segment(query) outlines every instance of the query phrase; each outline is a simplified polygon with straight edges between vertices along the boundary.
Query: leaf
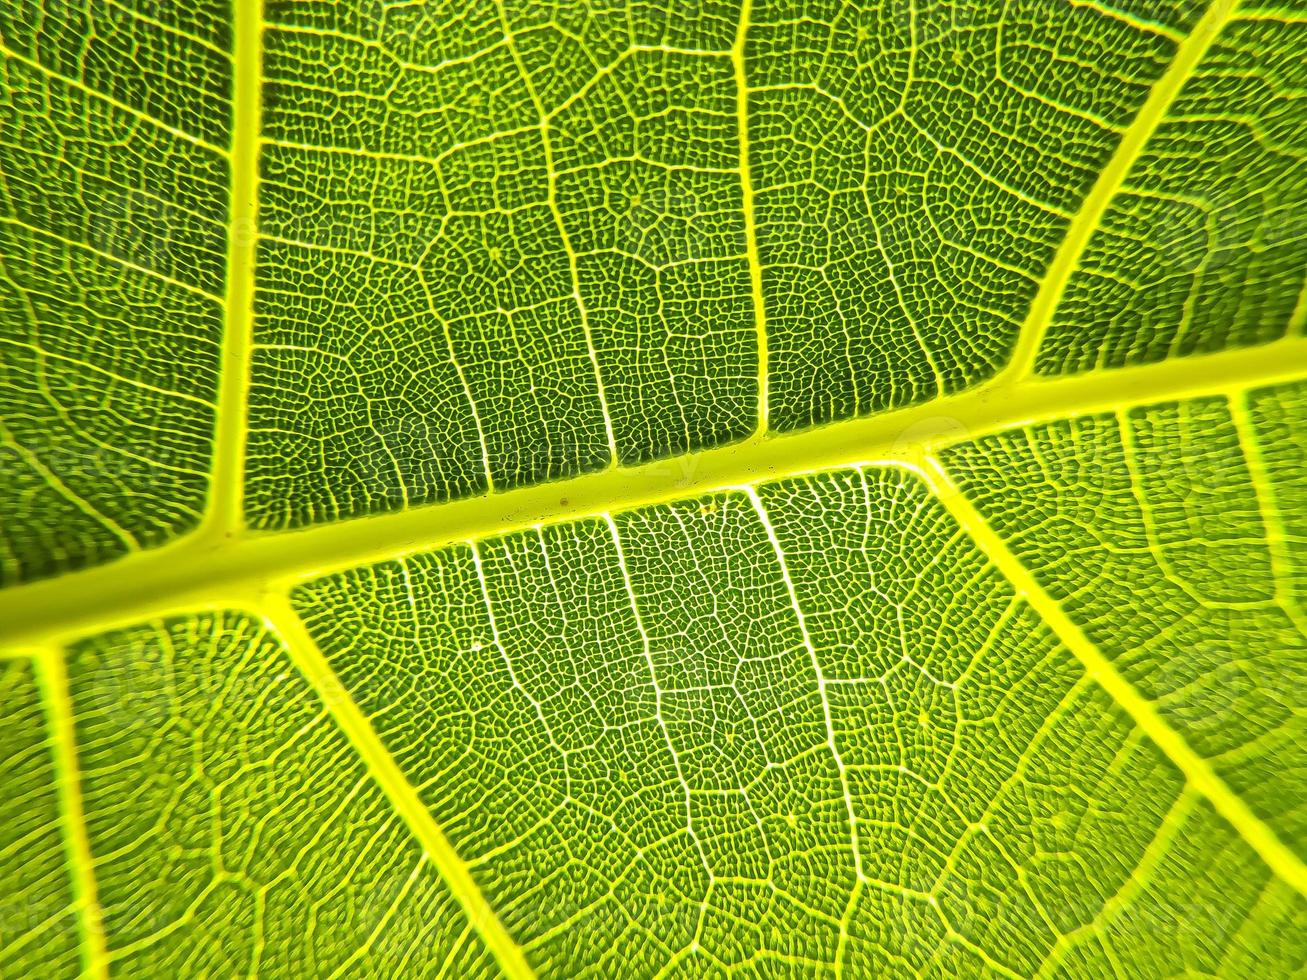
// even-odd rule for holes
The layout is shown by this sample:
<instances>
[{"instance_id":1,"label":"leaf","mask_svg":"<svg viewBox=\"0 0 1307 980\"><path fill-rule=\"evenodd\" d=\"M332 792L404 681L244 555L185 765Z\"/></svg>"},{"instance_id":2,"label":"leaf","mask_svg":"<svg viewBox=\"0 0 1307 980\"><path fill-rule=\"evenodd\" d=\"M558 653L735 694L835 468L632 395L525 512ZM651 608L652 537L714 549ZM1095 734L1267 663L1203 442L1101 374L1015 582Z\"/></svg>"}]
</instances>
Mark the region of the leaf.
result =
<instances>
[{"instance_id":1,"label":"leaf","mask_svg":"<svg viewBox=\"0 0 1307 980\"><path fill-rule=\"evenodd\" d=\"M707 3L684 6L280 0L170 4L15 0L0 8L0 454L0 972L24 975L408 975L1295 976L1306 970L1307 348L1305 344L1307 7L1246 2Z\"/></svg>"}]
</instances>

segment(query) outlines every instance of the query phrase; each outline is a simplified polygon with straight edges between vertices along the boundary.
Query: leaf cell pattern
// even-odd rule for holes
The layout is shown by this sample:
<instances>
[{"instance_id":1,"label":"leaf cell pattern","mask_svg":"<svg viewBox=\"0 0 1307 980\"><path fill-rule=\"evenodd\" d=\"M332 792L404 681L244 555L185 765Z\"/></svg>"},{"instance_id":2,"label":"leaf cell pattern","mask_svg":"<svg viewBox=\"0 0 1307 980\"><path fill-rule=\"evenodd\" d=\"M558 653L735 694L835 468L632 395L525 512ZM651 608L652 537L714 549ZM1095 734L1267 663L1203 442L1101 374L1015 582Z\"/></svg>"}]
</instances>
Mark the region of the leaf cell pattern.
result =
<instances>
[{"instance_id":1,"label":"leaf cell pattern","mask_svg":"<svg viewBox=\"0 0 1307 980\"><path fill-rule=\"evenodd\" d=\"M595 16L535 4L453 3L390 9L280 1L269 6L261 258L251 412L250 514L256 527L285 527L471 494L684 452L746 435L755 423L757 359L742 211L729 19L706 16L683 31L672 10L650 9L633 18L618 7Z\"/></svg>"},{"instance_id":2,"label":"leaf cell pattern","mask_svg":"<svg viewBox=\"0 0 1307 980\"><path fill-rule=\"evenodd\" d=\"M830 971L858 976L1076 973L1128 962L1147 975L1182 969L1221 971L1229 950L1273 974L1297 968L1305 951L1270 938L1233 937L1305 916L1301 898L1267 872L1120 710L1108 700L918 481L897 470L842 471L491 540L344 574L302 588L294 600L334 668L542 974L707 975ZM1166 895L1165 880L1195 875L1199 852L1217 855L1238 897L1216 917L1201 896ZM1177 930L1181 942L1164 952L1152 930Z\"/></svg>"},{"instance_id":3,"label":"leaf cell pattern","mask_svg":"<svg viewBox=\"0 0 1307 980\"><path fill-rule=\"evenodd\" d=\"M276 639L248 617L230 613L167 620L88 639L70 650L68 671L80 758L85 814L112 969L126 975L341 975L487 976L494 972L473 928L319 700L292 668Z\"/></svg>"},{"instance_id":4,"label":"leaf cell pattern","mask_svg":"<svg viewBox=\"0 0 1307 980\"><path fill-rule=\"evenodd\" d=\"M57 0L48 15L32 0L0 3L0 357L0 586L92 565L170 540L198 524L207 493L224 316L231 60L226 20L206 5L169 4L159 20L127 4Z\"/></svg>"},{"instance_id":5,"label":"leaf cell pattern","mask_svg":"<svg viewBox=\"0 0 1307 980\"><path fill-rule=\"evenodd\" d=\"M1086 249L1038 354L1036 369L1044 375L1145 362L1267 341L1304 328L1303 271L1307 266L1307 145L1300 119L1307 76L1301 52L1307 41L1307 6L1298 2L1273 10L1241 6L1212 46L1139 156ZM1274 42L1282 36L1291 40L1283 49Z\"/></svg>"},{"instance_id":6,"label":"leaf cell pattern","mask_svg":"<svg viewBox=\"0 0 1307 980\"><path fill-rule=\"evenodd\" d=\"M3 892L3 930L0 934L0 968L10 975L30 975L38 972L66 976L77 973L79 950L78 928L60 828L54 763L33 662L15 659L4 663L0 679L0 743L4 748L3 801L0 805L0 826L4 827L0 850L0 888Z\"/></svg>"},{"instance_id":7,"label":"leaf cell pattern","mask_svg":"<svg viewBox=\"0 0 1307 980\"><path fill-rule=\"evenodd\" d=\"M1301 465L1284 469L1288 457L1302 463L1301 447L1284 437L1307 426L1304 385L1253 391L1243 405L1210 398L1135 409L1120 415L1096 415L1005 433L946 452L944 460L989 522L1010 542L1016 554L1124 675L1259 814L1299 848L1307 833L1307 801L1302 777L1307 765L1303 694L1307 677L1307 623L1301 607L1303 539L1285 530L1307 519L1307 490ZM1261 474L1264 460L1281 461L1273 476Z\"/></svg>"},{"instance_id":8,"label":"leaf cell pattern","mask_svg":"<svg viewBox=\"0 0 1307 980\"><path fill-rule=\"evenodd\" d=\"M1307 352L1304 348L1304 9L1301 2L806 0L383 2L379 0L0 0L0 974L48 976L1293 977L1307 972L1307 611Z\"/></svg>"},{"instance_id":9,"label":"leaf cell pattern","mask_svg":"<svg viewBox=\"0 0 1307 980\"><path fill-rule=\"evenodd\" d=\"M936 3L727 3L593 8L561 3L400 4L270 0L261 11L259 132L253 153L258 223L228 216L233 177L233 9L214 1L156 16L122 0L102 5L12 0L4 12L6 213L3 235L6 387L4 581L42 578L162 544L194 528L206 506L224 322L233 318L225 272L239 240L255 235L253 337L248 359L249 391L241 406L243 509L251 527L277 530L482 494L920 403L977 385L1003 368L1056 250L1132 130L1163 110L1076 264L1037 351L1036 370L1050 375L1268 341L1303 328L1301 73L1307 42L1299 9L1235 4ZM1218 34L1177 97L1160 111L1146 103L1182 50Z\"/></svg>"},{"instance_id":10,"label":"leaf cell pattern","mask_svg":"<svg viewBox=\"0 0 1307 980\"><path fill-rule=\"evenodd\" d=\"M754 12L751 40L750 116L757 156L759 242L772 343L772 423L788 430L909 404L968 387L994 374L1006 362L1036 287L1074 213L1174 51L1174 38L1197 20L1197 5L1154 4L1156 21L1142 22L1131 7L1110 11L1099 5L1022 0L962 4L908 0L853 4L765 0Z\"/></svg>"}]
</instances>

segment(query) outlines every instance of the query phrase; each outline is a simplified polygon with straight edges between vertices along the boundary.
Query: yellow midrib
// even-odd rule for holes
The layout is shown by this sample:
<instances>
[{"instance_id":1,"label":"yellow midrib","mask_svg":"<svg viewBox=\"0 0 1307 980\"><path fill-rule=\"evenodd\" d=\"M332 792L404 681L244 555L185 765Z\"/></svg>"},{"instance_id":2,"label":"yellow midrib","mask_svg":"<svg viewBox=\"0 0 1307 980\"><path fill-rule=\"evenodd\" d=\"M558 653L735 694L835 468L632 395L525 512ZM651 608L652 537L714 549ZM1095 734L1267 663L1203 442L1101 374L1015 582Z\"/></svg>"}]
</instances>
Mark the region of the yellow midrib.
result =
<instances>
[{"instance_id":1,"label":"yellow midrib","mask_svg":"<svg viewBox=\"0 0 1307 980\"><path fill-rule=\"evenodd\" d=\"M454 541L491 537L527 527L649 505L728 487L861 462L910 458L921 451L1004 428L1182 398L1233 394L1253 387L1307 377L1307 337L1290 337L1263 346L1050 380L997 381L976 389L896 411L785 435L772 434L694 454L630 467L615 467L557 482L287 532L239 532L214 538L198 534L100 566L0 591L0 648L66 642L89 632L181 610L221 608L231 595L261 591L284 592L297 583L356 566L439 547Z\"/></svg>"},{"instance_id":2,"label":"yellow midrib","mask_svg":"<svg viewBox=\"0 0 1307 980\"><path fill-rule=\"evenodd\" d=\"M1077 211L1045 274L1020 330L1018 340L1004 373L1017 378L1032 375L1042 340L1083 253L1108 206L1120 190L1135 161L1169 110L1179 92L1237 7L1237 0L1214 0L1189 34L1180 42L1168 67L1153 85L1146 100L1122 135L1116 148Z\"/></svg>"},{"instance_id":3,"label":"yellow midrib","mask_svg":"<svg viewBox=\"0 0 1307 980\"><path fill-rule=\"evenodd\" d=\"M1225 783L1206 760L1197 754L1098 648L1029 571L959 489L935 455L927 454L920 459L917 467L935 495L969 536L1079 661L1087 673L1177 767L1188 782L1232 826L1276 875L1303 895L1307 895L1307 866Z\"/></svg>"},{"instance_id":4,"label":"yellow midrib","mask_svg":"<svg viewBox=\"0 0 1307 980\"><path fill-rule=\"evenodd\" d=\"M244 466L253 311L261 111L262 9L259 0L235 3L235 70L226 326L218 404L210 510L198 531L184 540L101 567L0 592L0 644L19 641L58 645L89 631L159 614L245 605L237 597L248 596L283 641L437 868L506 974L532 976L524 957L483 897L465 866L354 702L342 694L337 680L287 599L291 585L314 575L544 521L564 520L797 473L873 460L920 460L942 443L1032 421L1193 395L1239 393L1254 385L1300 377L1307 362L1307 339L1289 339L1259 348L1052 381L1029 378L1038 346L1081 254L1140 151L1235 5L1233 0L1217 0L1179 48L1074 219L1035 298L1008 368L989 385L923 405L784 437L767 436L767 345L748 156L747 87L742 57L751 4L745 0L732 58L735 71L746 239L758 337L760 434L743 443L640 467L616 468L555 483L296 532L257 535L242 529ZM1281 877L1304 892L1304 866L1166 725L1049 597L1034 605L1097 679ZM107 962L76 778L71 712L61 657L41 657L60 768L76 899L85 914L88 973L102 976ZM1031 576L956 493L949 508L979 544L1018 588L1028 592Z\"/></svg>"}]
</instances>

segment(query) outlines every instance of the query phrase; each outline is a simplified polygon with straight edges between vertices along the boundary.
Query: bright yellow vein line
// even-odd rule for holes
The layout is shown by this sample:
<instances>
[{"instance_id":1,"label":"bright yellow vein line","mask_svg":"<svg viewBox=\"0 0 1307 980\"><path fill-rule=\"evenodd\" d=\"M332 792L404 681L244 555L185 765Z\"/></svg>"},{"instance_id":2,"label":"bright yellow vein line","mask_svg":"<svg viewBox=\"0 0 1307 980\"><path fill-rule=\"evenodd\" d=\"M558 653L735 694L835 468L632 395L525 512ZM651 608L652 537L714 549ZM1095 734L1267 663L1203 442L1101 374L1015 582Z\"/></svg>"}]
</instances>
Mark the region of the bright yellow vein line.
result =
<instances>
[{"instance_id":1,"label":"bright yellow vein line","mask_svg":"<svg viewBox=\"0 0 1307 980\"><path fill-rule=\"evenodd\" d=\"M264 621L283 642L293 662L317 691L323 702L395 809L409 827L507 977L530 978L535 977L524 956L482 894L466 866L380 740L372 726L336 676L286 596L268 596L258 605Z\"/></svg>"},{"instance_id":2,"label":"bright yellow vein line","mask_svg":"<svg viewBox=\"0 0 1307 980\"><path fill-rule=\"evenodd\" d=\"M1229 398L1227 404L1252 482L1255 500L1266 531L1271 574L1275 589L1275 599L1299 631L1307 637L1307 615L1297 597L1292 571L1295 563L1289 547L1293 541L1276 493L1276 487L1256 433L1254 421L1250 416L1249 392L1245 391Z\"/></svg>"},{"instance_id":3,"label":"bright yellow vein line","mask_svg":"<svg viewBox=\"0 0 1307 980\"><path fill-rule=\"evenodd\" d=\"M1072 221L1029 309L1007 369L1018 379L1031 373L1042 340L1082 254L1108 206L1119 190L1141 151L1167 113L1184 84L1216 38L1236 6L1236 0L1215 0L1185 40L1179 45L1169 66L1153 86L1147 99L1130 125Z\"/></svg>"},{"instance_id":4,"label":"bright yellow vein line","mask_svg":"<svg viewBox=\"0 0 1307 980\"><path fill-rule=\"evenodd\" d=\"M83 977L99 980L108 976L108 960L91 850L85 824L73 718L63 649L49 648L33 659L41 689L49 727L58 797L74 901L81 926Z\"/></svg>"},{"instance_id":5,"label":"bright yellow vein line","mask_svg":"<svg viewBox=\"0 0 1307 980\"><path fill-rule=\"evenodd\" d=\"M234 5L234 93L232 126L231 187L226 278L225 323L209 508L203 527L209 535L222 536L239 529L243 523L244 473L250 364L253 341L253 309L258 207L258 163L261 120L262 43L262 0L238 0Z\"/></svg>"},{"instance_id":6,"label":"bright yellow vein line","mask_svg":"<svg viewBox=\"0 0 1307 980\"><path fill-rule=\"evenodd\" d=\"M758 368L758 432L766 433L769 422L769 356L762 282L762 268L758 249L752 178L750 166L750 144L748 126L748 90L745 51L752 7L752 0L743 0L736 34L731 52L736 94L736 118L746 254L750 278L756 333Z\"/></svg>"},{"instance_id":7,"label":"bright yellow vein line","mask_svg":"<svg viewBox=\"0 0 1307 980\"><path fill-rule=\"evenodd\" d=\"M784 435L758 435L747 441L635 467L614 467L565 480L285 532L244 532L214 541L194 536L93 568L0 590L0 646L41 645L191 607L220 608L233 592L288 587L313 577L470 538L478 539L536 525L640 507L733 486L876 459L905 458L936 442L978 436L1012 426L1177 399L1230 393L1252 387L1302 379L1307 372L1307 338L1291 337L1267 345L1055 379L1030 379L985 386L904 409Z\"/></svg>"},{"instance_id":8,"label":"bright yellow vein line","mask_svg":"<svg viewBox=\"0 0 1307 980\"><path fill-rule=\"evenodd\" d=\"M1273 872L1303 895L1307 895L1307 867L1229 787L1197 753L1161 718L1154 706L1139 693L1044 589L1039 584L956 485L936 457L925 456L920 469L936 495L960 525L1084 666L1089 677L1104 689L1183 774L1191 787L1204 796L1225 820L1230 823Z\"/></svg>"}]
</instances>

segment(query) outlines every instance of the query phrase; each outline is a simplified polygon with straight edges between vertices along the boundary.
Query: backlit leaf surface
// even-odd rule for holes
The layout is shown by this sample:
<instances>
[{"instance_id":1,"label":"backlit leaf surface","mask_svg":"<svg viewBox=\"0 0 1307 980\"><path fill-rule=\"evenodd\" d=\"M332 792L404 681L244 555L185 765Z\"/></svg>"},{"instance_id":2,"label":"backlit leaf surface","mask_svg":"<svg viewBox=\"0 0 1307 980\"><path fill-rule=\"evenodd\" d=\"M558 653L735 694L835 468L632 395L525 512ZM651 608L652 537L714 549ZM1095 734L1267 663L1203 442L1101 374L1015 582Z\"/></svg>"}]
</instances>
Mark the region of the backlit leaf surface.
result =
<instances>
[{"instance_id":1,"label":"backlit leaf surface","mask_svg":"<svg viewBox=\"0 0 1307 980\"><path fill-rule=\"evenodd\" d=\"M1299 976L1307 967L1307 340L1307 107L1307 8L1299 3L1032 0L682 3L0 0L0 973L39 976Z\"/></svg>"}]
</instances>

